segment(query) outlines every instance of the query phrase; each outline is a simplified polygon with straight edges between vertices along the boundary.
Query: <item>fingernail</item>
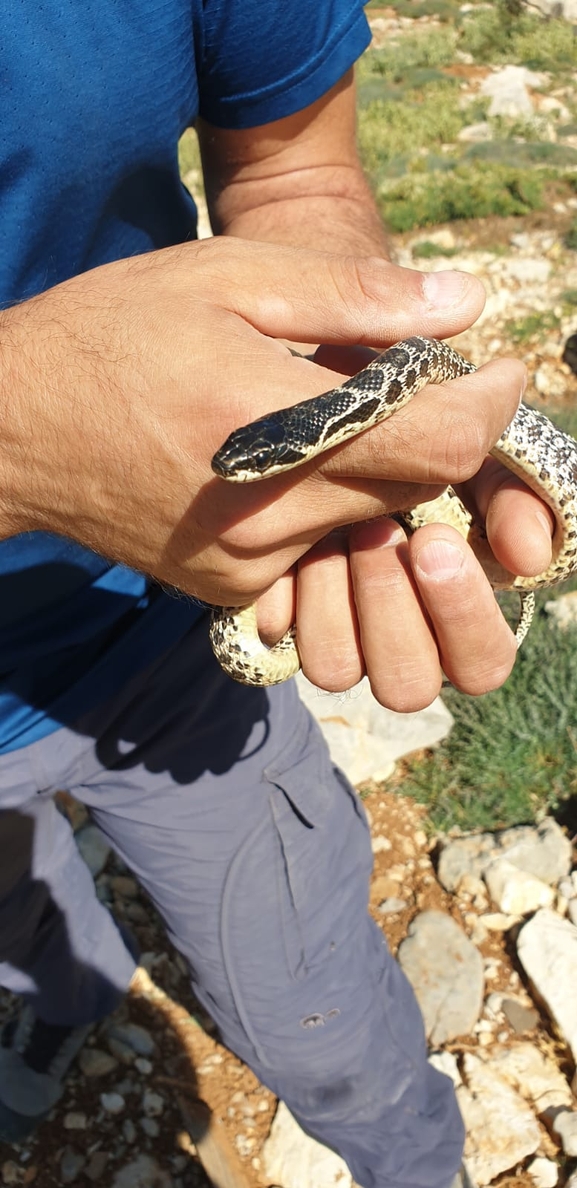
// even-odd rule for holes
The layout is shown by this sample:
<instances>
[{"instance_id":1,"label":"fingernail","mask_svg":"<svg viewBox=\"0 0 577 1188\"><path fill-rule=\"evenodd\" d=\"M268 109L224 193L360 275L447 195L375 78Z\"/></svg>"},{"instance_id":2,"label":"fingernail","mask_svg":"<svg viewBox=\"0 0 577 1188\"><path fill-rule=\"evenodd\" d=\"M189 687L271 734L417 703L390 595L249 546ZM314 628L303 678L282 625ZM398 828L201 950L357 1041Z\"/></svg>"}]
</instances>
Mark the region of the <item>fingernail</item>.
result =
<instances>
[{"instance_id":1,"label":"fingernail","mask_svg":"<svg viewBox=\"0 0 577 1188\"><path fill-rule=\"evenodd\" d=\"M543 528L548 538L552 537L552 528L551 517L544 511L537 509L534 514L537 521Z\"/></svg>"},{"instance_id":2,"label":"fingernail","mask_svg":"<svg viewBox=\"0 0 577 1188\"><path fill-rule=\"evenodd\" d=\"M423 279L423 291L426 299L430 306L437 309L450 307L462 300L465 292L469 288L470 282L468 274L456 271L441 271L426 274Z\"/></svg>"},{"instance_id":3,"label":"fingernail","mask_svg":"<svg viewBox=\"0 0 577 1188\"><path fill-rule=\"evenodd\" d=\"M425 576L441 581L447 580L456 576L462 567L464 560L464 553L458 548L443 540L433 540L424 545L419 551L416 558L416 564Z\"/></svg>"}]
</instances>

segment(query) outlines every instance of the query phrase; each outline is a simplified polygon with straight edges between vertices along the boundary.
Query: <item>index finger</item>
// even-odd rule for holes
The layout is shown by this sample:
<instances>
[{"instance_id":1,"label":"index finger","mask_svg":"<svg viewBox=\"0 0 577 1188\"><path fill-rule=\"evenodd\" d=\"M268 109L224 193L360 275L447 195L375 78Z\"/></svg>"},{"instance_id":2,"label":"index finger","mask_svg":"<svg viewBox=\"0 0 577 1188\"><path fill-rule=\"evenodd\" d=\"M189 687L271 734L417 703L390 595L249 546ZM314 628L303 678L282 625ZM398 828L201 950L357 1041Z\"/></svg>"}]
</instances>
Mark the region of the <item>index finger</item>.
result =
<instances>
[{"instance_id":1,"label":"index finger","mask_svg":"<svg viewBox=\"0 0 577 1188\"><path fill-rule=\"evenodd\" d=\"M329 453L321 467L324 474L338 478L359 476L404 481L410 473L411 481L434 485L463 483L479 471L488 453L514 417L524 388L526 374L524 364L514 359L504 358L488 363L474 372L437 385L430 384L405 405L383 422Z\"/></svg>"}]
</instances>

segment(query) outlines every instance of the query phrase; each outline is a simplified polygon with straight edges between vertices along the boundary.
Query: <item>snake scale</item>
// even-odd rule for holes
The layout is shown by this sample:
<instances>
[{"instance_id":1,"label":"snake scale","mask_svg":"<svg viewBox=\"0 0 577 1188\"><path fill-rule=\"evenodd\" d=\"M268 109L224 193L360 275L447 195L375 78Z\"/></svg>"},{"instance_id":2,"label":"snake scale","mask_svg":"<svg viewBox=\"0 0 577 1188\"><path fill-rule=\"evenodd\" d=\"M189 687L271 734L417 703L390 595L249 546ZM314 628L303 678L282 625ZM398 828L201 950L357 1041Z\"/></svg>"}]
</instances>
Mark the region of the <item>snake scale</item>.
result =
<instances>
[{"instance_id":1,"label":"snake scale","mask_svg":"<svg viewBox=\"0 0 577 1188\"><path fill-rule=\"evenodd\" d=\"M441 383L476 370L473 365L447 344L415 336L404 340L376 357L362 371L327 393L263 417L233 432L211 461L214 473L230 482L251 482L289 470L383 421L407 404L425 385ZM516 635L520 645L529 627L534 607L534 590L562 582L577 570L577 443L553 425L544 415L521 404L512 422L490 453L538 494L551 507L556 521L552 560L547 570L533 579L511 575L494 560L481 525L475 523L451 487L437 499L407 511L398 509L410 531L426 522L453 524L471 544L494 589L514 589L520 593L521 609ZM213 607L210 633L211 643L219 663L231 677L247 685L266 686L282 682L300 669L294 626L273 648L267 648L258 637L255 609L251 607Z\"/></svg>"}]
</instances>

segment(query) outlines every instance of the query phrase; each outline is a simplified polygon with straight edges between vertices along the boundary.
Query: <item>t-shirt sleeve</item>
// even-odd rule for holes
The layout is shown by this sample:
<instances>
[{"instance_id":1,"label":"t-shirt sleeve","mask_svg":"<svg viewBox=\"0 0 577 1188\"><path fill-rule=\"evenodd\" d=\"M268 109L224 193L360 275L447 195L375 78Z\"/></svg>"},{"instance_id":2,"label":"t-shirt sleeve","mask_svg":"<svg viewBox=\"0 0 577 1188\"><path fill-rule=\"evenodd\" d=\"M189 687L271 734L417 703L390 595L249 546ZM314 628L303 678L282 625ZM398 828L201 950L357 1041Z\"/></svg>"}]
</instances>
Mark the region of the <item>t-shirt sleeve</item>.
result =
<instances>
[{"instance_id":1,"label":"t-shirt sleeve","mask_svg":"<svg viewBox=\"0 0 577 1188\"><path fill-rule=\"evenodd\" d=\"M198 65L200 92L200 115L209 122L223 128L249 128L285 117L305 108L323 95L343 76L370 42L370 32L361 3L356 0L206 0L204 10L203 45Z\"/></svg>"}]
</instances>

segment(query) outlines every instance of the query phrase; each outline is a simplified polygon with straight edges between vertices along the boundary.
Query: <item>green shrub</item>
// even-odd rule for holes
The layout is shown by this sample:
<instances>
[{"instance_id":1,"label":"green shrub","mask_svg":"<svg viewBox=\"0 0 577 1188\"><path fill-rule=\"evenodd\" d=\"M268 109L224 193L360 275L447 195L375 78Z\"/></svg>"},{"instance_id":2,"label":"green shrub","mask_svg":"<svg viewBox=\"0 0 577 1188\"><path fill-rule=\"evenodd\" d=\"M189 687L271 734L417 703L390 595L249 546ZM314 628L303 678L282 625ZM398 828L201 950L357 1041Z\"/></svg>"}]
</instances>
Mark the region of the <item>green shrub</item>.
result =
<instances>
[{"instance_id":1,"label":"green shrub","mask_svg":"<svg viewBox=\"0 0 577 1188\"><path fill-rule=\"evenodd\" d=\"M413 245L412 250L413 259L431 259L441 257L449 258L458 254L460 249L456 247L451 248L443 246L427 240L423 240L418 243Z\"/></svg>"},{"instance_id":2,"label":"green shrub","mask_svg":"<svg viewBox=\"0 0 577 1188\"><path fill-rule=\"evenodd\" d=\"M525 15L512 33L512 51L517 62L535 70L545 70L555 73L574 70L577 56L577 45L574 30L570 21L561 19L548 19L534 15Z\"/></svg>"},{"instance_id":3,"label":"green shrub","mask_svg":"<svg viewBox=\"0 0 577 1188\"><path fill-rule=\"evenodd\" d=\"M496 140L468 146L463 155L464 159L481 161L500 162L511 166L546 165L552 166L553 170L571 168L577 166L577 150L571 147L545 141L524 143L513 143L509 140ZM571 185L571 174L566 178Z\"/></svg>"},{"instance_id":4,"label":"green shrub","mask_svg":"<svg viewBox=\"0 0 577 1188\"><path fill-rule=\"evenodd\" d=\"M443 84L429 89L422 98L387 100L376 100L359 112L359 143L363 162L370 176L377 179L388 166L390 161L401 155L408 165L411 159L423 150L429 151L455 140L464 122L465 117L454 101L451 87Z\"/></svg>"},{"instance_id":5,"label":"green shrub","mask_svg":"<svg viewBox=\"0 0 577 1188\"><path fill-rule=\"evenodd\" d=\"M457 39L457 31L433 29L421 32L406 34L385 47L371 51L361 60L361 77L366 71L387 79L391 82L400 82L413 70L436 68L450 65L454 58Z\"/></svg>"},{"instance_id":6,"label":"green shrub","mask_svg":"<svg viewBox=\"0 0 577 1188\"><path fill-rule=\"evenodd\" d=\"M480 698L467 698L450 689L443 695L456 721L452 733L435 753L410 765L409 773L400 790L426 804L435 828L496 828L532 820L553 809L577 791L577 629L561 632L544 616L538 616L520 652L513 673L503 688Z\"/></svg>"},{"instance_id":7,"label":"green shrub","mask_svg":"<svg viewBox=\"0 0 577 1188\"><path fill-rule=\"evenodd\" d=\"M536 338L541 339L545 334L559 326L561 320L551 311L543 311L529 314L515 320L510 321L505 324L505 331L512 342L519 345L526 343Z\"/></svg>"},{"instance_id":8,"label":"green shrub","mask_svg":"<svg viewBox=\"0 0 577 1188\"><path fill-rule=\"evenodd\" d=\"M492 6L468 13L462 22L459 48L472 54L475 61L493 64L502 63L522 64L536 70L546 70L557 73L574 69L576 53L574 32L569 21L549 19L525 12L512 12L509 6L501 1Z\"/></svg>"},{"instance_id":9,"label":"green shrub","mask_svg":"<svg viewBox=\"0 0 577 1188\"><path fill-rule=\"evenodd\" d=\"M394 7L398 16L407 17L417 20L425 16L435 17L444 23L454 20L458 14L459 8L458 0L395 0ZM373 7L382 7L382 0L371 0L364 6L369 9Z\"/></svg>"},{"instance_id":10,"label":"green shrub","mask_svg":"<svg viewBox=\"0 0 577 1188\"><path fill-rule=\"evenodd\" d=\"M378 198L383 217L392 231L401 232L454 220L499 216L521 215L543 207L543 181L533 172L502 166L484 167L473 164L459 164L448 173L412 174L381 188Z\"/></svg>"},{"instance_id":11,"label":"green shrub","mask_svg":"<svg viewBox=\"0 0 577 1188\"><path fill-rule=\"evenodd\" d=\"M454 89L456 84L454 79L446 76L436 67L415 67L406 71L400 76L396 78L389 78L380 74L370 74L359 80L357 89L359 105L361 109L376 100L393 101L401 101L413 91L421 92L421 98L425 98L423 92L428 89L434 84L442 84L445 90ZM430 91L426 98L430 101L432 93Z\"/></svg>"}]
</instances>

